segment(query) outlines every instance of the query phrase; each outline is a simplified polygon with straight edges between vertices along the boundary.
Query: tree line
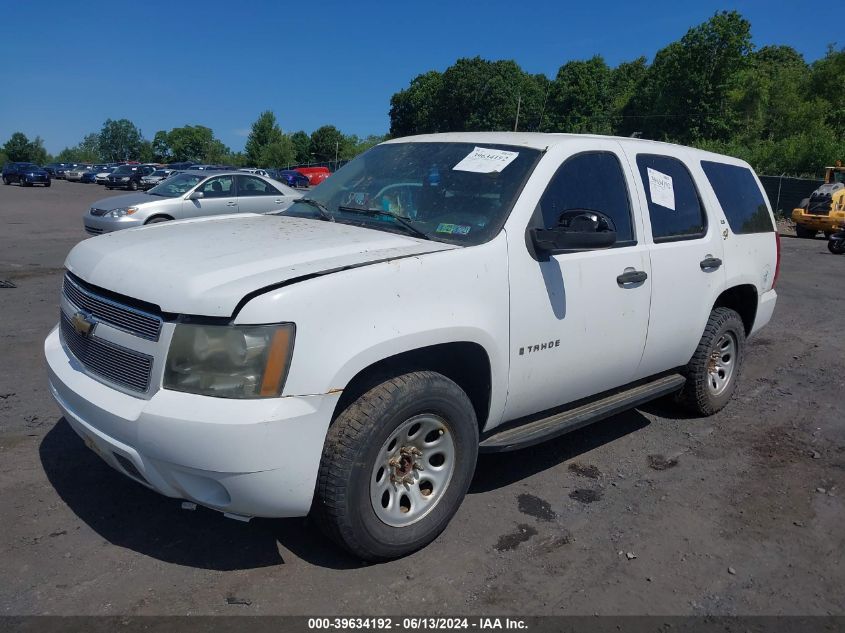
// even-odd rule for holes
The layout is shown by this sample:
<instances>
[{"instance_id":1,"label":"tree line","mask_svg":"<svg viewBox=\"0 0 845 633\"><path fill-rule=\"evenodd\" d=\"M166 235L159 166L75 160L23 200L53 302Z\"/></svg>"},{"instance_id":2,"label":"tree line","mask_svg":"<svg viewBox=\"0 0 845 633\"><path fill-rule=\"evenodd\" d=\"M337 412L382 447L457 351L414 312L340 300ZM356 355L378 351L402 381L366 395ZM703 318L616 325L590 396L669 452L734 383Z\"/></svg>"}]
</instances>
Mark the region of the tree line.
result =
<instances>
[{"instance_id":1,"label":"tree line","mask_svg":"<svg viewBox=\"0 0 845 633\"><path fill-rule=\"evenodd\" d=\"M676 142L744 158L760 173L817 176L823 166L845 158L845 104L840 86L845 79L845 50L830 46L825 56L809 65L793 47L774 45L756 49L751 40L751 24L736 11L723 11L689 30L683 37L658 51L650 64L644 56L611 68L601 56L565 62L552 80L544 74L528 74L513 60L488 61L479 57L459 59L443 72L433 70L418 76L390 99L390 134L360 138L326 124L313 132L283 133L272 111L262 112L252 126L243 152L233 152L206 126L192 125L157 131L149 141L129 119L107 120L99 131L87 135L75 146L63 149L55 158L48 155L40 137L30 140L18 131L0 148L0 162L7 160L89 162L127 160L150 162L192 162L273 167L348 159L387 138L433 132L501 130L610 134Z\"/></svg>"},{"instance_id":2,"label":"tree line","mask_svg":"<svg viewBox=\"0 0 845 633\"><path fill-rule=\"evenodd\" d=\"M823 58L809 65L793 47L771 46L753 48L750 23L735 11L725 11L690 29L681 39L658 51L650 65L644 56L611 68L601 56L564 63L553 80L542 74L528 74L512 60L490 61L478 57L461 59L442 72L433 70L413 78L408 87L391 96L390 136L436 132L502 130L612 134L681 143L742 157L762 173L818 175L821 167L845 156L845 100L840 87L845 79L845 49L830 47Z\"/></svg>"},{"instance_id":3,"label":"tree line","mask_svg":"<svg viewBox=\"0 0 845 633\"><path fill-rule=\"evenodd\" d=\"M310 135L303 131L287 134L282 131L273 112L269 110L261 113L252 126L243 152L234 152L215 136L212 129L201 125L189 125L156 132L151 141L145 139L140 129L128 119L106 120L100 131L87 134L76 146L66 148L54 156L48 154L40 137L30 140L22 132L15 132L7 142L0 147L0 165L10 160L42 164L53 162L114 162L130 160L163 163L189 162L241 166L284 167L315 162L329 162L347 160L383 140L384 136L370 136L362 139L355 135L345 135L333 125L325 125L313 131Z\"/></svg>"}]
</instances>

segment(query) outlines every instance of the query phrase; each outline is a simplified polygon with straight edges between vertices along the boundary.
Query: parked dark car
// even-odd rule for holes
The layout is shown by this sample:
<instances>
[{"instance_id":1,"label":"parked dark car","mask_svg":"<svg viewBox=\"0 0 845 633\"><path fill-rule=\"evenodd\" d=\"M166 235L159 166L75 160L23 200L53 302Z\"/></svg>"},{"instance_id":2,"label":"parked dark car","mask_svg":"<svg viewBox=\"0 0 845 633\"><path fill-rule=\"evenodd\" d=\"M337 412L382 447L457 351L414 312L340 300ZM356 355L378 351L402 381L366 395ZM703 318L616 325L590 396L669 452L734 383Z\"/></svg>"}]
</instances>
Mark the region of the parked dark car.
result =
<instances>
[{"instance_id":1,"label":"parked dark car","mask_svg":"<svg viewBox=\"0 0 845 633\"><path fill-rule=\"evenodd\" d=\"M95 166L90 169L86 171L81 175L80 182L85 183L96 183L96 174L102 169Z\"/></svg>"},{"instance_id":2,"label":"parked dark car","mask_svg":"<svg viewBox=\"0 0 845 633\"><path fill-rule=\"evenodd\" d=\"M157 167L150 165L130 164L126 164L119 167L107 177L105 185L107 189L121 188L135 191L141 188L141 178L154 172Z\"/></svg>"},{"instance_id":3,"label":"parked dark car","mask_svg":"<svg viewBox=\"0 0 845 633\"><path fill-rule=\"evenodd\" d=\"M40 184L50 188L51 184L51 178L49 173L39 166L32 163L16 162L5 164L2 173L3 182L7 185L16 182L22 186L31 186L35 184Z\"/></svg>"},{"instance_id":4,"label":"parked dark car","mask_svg":"<svg viewBox=\"0 0 845 633\"><path fill-rule=\"evenodd\" d=\"M289 186L297 188L307 188L310 184L308 177L297 171L293 170L286 170L270 169L272 170L267 170L270 177Z\"/></svg>"},{"instance_id":5,"label":"parked dark car","mask_svg":"<svg viewBox=\"0 0 845 633\"><path fill-rule=\"evenodd\" d=\"M43 169L48 172L53 179L60 179L64 178L66 167L65 163L50 163L43 166Z\"/></svg>"}]
</instances>

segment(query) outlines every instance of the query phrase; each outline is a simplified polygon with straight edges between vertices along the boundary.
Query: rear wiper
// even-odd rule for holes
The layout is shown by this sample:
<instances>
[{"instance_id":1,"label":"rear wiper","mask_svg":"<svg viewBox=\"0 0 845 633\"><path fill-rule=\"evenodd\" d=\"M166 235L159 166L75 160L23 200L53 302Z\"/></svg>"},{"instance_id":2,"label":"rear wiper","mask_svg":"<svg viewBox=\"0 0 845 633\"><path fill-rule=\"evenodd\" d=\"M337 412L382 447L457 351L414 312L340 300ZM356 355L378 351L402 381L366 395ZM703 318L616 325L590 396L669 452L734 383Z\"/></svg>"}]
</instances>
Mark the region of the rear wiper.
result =
<instances>
[{"instance_id":1,"label":"rear wiper","mask_svg":"<svg viewBox=\"0 0 845 633\"><path fill-rule=\"evenodd\" d=\"M337 211L355 213L371 217L384 216L390 217L409 232L422 239L431 240L429 235L413 226L405 217L397 215L388 211L376 209L366 209L357 207L339 206Z\"/></svg>"},{"instance_id":2,"label":"rear wiper","mask_svg":"<svg viewBox=\"0 0 845 633\"><path fill-rule=\"evenodd\" d=\"M321 219L328 221L335 222L335 219L324 204L314 199L308 198L299 198L294 202L300 202L308 204L316 208L319 212Z\"/></svg>"}]
</instances>

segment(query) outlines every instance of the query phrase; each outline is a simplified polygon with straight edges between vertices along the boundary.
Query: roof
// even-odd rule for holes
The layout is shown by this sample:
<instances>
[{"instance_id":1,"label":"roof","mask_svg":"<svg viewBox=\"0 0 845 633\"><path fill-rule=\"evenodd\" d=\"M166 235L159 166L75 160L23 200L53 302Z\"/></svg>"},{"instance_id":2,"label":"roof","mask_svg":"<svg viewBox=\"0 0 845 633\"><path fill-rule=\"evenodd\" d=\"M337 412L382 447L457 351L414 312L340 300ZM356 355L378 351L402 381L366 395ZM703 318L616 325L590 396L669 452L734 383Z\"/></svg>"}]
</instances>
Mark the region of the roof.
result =
<instances>
[{"instance_id":1,"label":"roof","mask_svg":"<svg viewBox=\"0 0 845 633\"><path fill-rule=\"evenodd\" d=\"M643 152L652 151L656 153L664 153L670 148L682 151L693 152L701 158L707 157L725 159L724 155L677 144L629 137L589 134L547 133L527 132L449 132L445 133L418 135L392 139L384 143L419 142L447 142L484 143L527 147L542 150L555 146L578 142L582 143L585 139L614 140L630 149L634 148ZM730 157L732 162L746 164L742 161Z\"/></svg>"}]
</instances>

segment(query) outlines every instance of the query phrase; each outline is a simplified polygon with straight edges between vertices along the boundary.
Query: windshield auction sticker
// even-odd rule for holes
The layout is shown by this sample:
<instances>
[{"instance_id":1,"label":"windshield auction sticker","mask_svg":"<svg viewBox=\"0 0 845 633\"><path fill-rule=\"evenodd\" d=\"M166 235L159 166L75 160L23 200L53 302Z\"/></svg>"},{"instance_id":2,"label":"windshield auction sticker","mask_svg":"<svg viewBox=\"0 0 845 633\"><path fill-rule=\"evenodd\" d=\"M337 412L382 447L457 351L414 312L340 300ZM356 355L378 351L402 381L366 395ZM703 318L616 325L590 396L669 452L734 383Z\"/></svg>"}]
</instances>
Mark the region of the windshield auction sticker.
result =
<instances>
[{"instance_id":1,"label":"windshield auction sticker","mask_svg":"<svg viewBox=\"0 0 845 633\"><path fill-rule=\"evenodd\" d=\"M452 168L456 171L461 171L481 173L496 173L500 172L512 162L520 153L502 150L485 148L476 146L473 151Z\"/></svg>"},{"instance_id":2,"label":"windshield auction sticker","mask_svg":"<svg viewBox=\"0 0 845 633\"><path fill-rule=\"evenodd\" d=\"M668 175L648 167L649 186L651 197L653 203L676 211L672 176Z\"/></svg>"}]
</instances>

